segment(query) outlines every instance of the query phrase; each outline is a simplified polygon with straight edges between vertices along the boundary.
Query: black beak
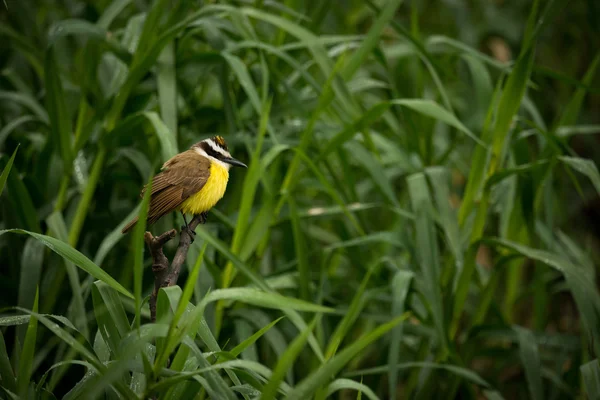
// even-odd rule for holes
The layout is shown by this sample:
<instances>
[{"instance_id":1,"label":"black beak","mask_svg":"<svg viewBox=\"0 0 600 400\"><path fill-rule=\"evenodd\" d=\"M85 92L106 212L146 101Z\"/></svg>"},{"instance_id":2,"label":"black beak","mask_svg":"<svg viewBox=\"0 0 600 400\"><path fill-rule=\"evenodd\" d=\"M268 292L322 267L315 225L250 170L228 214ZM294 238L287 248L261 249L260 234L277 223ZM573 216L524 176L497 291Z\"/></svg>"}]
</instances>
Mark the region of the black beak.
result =
<instances>
[{"instance_id":1,"label":"black beak","mask_svg":"<svg viewBox=\"0 0 600 400\"><path fill-rule=\"evenodd\" d=\"M247 165L238 160L237 160L233 158L229 157L227 158L223 158L222 161L232 165L235 166L247 168Z\"/></svg>"}]
</instances>

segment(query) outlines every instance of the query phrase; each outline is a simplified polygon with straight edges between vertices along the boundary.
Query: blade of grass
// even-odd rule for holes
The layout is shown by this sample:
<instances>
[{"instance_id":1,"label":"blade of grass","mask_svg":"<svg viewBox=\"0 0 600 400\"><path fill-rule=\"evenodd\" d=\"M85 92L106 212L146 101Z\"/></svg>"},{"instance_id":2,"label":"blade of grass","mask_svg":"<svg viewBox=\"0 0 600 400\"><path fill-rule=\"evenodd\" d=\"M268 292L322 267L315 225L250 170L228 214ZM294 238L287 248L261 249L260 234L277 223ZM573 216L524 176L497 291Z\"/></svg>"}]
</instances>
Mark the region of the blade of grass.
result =
<instances>
[{"instance_id":1,"label":"blade of grass","mask_svg":"<svg viewBox=\"0 0 600 400\"><path fill-rule=\"evenodd\" d=\"M375 329L361 337L317 369L302 381L288 394L287 399L292 400L300 400L308 398L324 385L334 376L351 360L366 347L378 339L409 316L406 314L379 326Z\"/></svg>"},{"instance_id":2,"label":"blade of grass","mask_svg":"<svg viewBox=\"0 0 600 400\"><path fill-rule=\"evenodd\" d=\"M54 145L59 151L63 163L63 167L66 175L70 175L74 156L72 150L73 145L72 128L68 112L62 83L53 49L49 48L46 54L44 67L45 73L46 103Z\"/></svg>"},{"instance_id":3,"label":"blade of grass","mask_svg":"<svg viewBox=\"0 0 600 400\"><path fill-rule=\"evenodd\" d=\"M12 173L7 174L8 198L12 204L11 205L12 212L14 212L22 224L31 231L37 232L41 232L40 222L38 218L38 211L35 207L32 197L32 195L22 179L25 178L20 176L19 171L13 163L11 169Z\"/></svg>"},{"instance_id":4,"label":"blade of grass","mask_svg":"<svg viewBox=\"0 0 600 400\"><path fill-rule=\"evenodd\" d=\"M445 123L457 129L468 136L479 145L487 149L487 144L480 139L463 124L456 116L433 101L421 99L402 99L392 101L392 104L400 105Z\"/></svg>"},{"instance_id":5,"label":"blade of grass","mask_svg":"<svg viewBox=\"0 0 600 400\"><path fill-rule=\"evenodd\" d=\"M600 343L600 295L593 283L594 281L590 273L583 267L577 265L560 255L526 246L506 240L497 238L485 239L484 242L511 250L521 255L549 266L562 273L573 296L585 328L586 333L591 336L590 341L595 352L599 352L596 346Z\"/></svg>"},{"instance_id":6,"label":"blade of grass","mask_svg":"<svg viewBox=\"0 0 600 400\"><path fill-rule=\"evenodd\" d=\"M283 380L288 371L293 365L306 343L317 322L320 320L320 316L316 316L307 327L293 340L279 359L268 382L264 387L260 399L263 400L269 400L274 399Z\"/></svg>"},{"instance_id":7,"label":"blade of grass","mask_svg":"<svg viewBox=\"0 0 600 400\"><path fill-rule=\"evenodd\" d=\"M397 369L425 368L440 369L448 371L456 375L464 378L482 387L490 387L490 385L476 373L468 369L449 364L443 364L431 362L408 362L406 363L401 363L397 365ZM354 371L344 374L344 376L349 377L370 375L377 374L385 374L388 370L388 365Z\"/></svg>"},{"instance_id":8,"label":"blade of grass","mask_svg":"<svg viewBox=\"0 0 600 400\"><path fill-rule=\"evenodd\" d=\"M223 242L216 238L206 230L201 228L197 232L198 237L201 237L213 246L229 260L233 263L234 266L259 288L268 291L272 290L262 277L247 267L241 260L228 250L227 246ZM283 311L292 323L300 330L303 330L306 326L306 324L300 315L296 311L290 310ZM323 355L320 347L314 335L310 335L308 340L311 347L319 359L323 359Z\"/></svg>"},{"instance_id":9,"label":"blade of grass","mask_svg":"<svg viewBox=\"0 0 600 400\"><path fill-rule=\"evenodd\" d=\"M328 399L337 391L343 390L347 393L348 390L354 390L359 392L358 400L360 398L361 393L365 393L366 397L372 400L379 400L379 398L373 391L370 387L364 384L348 379L344 378L340 378L333 381L327 388L326 394Z\"/></svg>"},{"instance_id":10,"label":"blade of grass","mask_svg":"<svg viewBox=\"0 0 600 400\"><path fill-rule=\"evenodd\" d=\"M336 328L330 338L325 353L325 359L328 360L332 358L336 353L343 340L348 334L352 326L356 321L365 305L367 296L365 294L366 289L370 279L380 265L378 261L370 267L362 280L360 285L356 291L354 296L342 320L337 324Z\"/></svg>"},{"instance_id":11,"label":"blade of grass","mask_svg":"<svg viewBox=\"0 0 600 400\"><path fill-rule=\"evenodd\" d=\"M242 353L249 346L254 343L266 333L275 325L285 317L279 317L253 334L231 350L230 353L232 357L236 357Z\"/></svg>"},{"instance_id":12,"label":"blade of grass","mask_svg":"<svg viewBox=\"0 0 600 400\"><path fill-rule=\"evenodd\" d=\"M158 97L160 108L160 112L161 118L170 132L176 144L177 140L178 124L177 111L178 97L176 76L175 55L175 49L172 42L165 46L158 58L157 63L159 67L157 75Z\"/></svg>"},{"instance_id":13,"label":"blade of grass","mask_svg":"<svg viewBox=\"0 0 600 400\"><path fill-rule=\"evenodd\" d=\"M70 261L94 277L106 283L113 288L128 297L134 298L132 294L109 275L101 268L95 264L81 253L64 242L52 237L40 234L19 229L11 229L7 230L0 230L0 235L8 233L28 234L41 242L51 250L58 254L66 260Z\"/></svg>"},{"instance_id":14,"label":"blade of grass","mask_svg":"<svg viewBox=\"0 0 600 400\"><path fill-rule=\"evenodd\" d=\"M513 119L519 108L525 92L533 64L534 51L531 49L521 55L509 77L499 100L495 126L491 132L492 143L490 159L486 169L486 177L488 178L495 174L500 166ZM471 283L475 265L476 250L471 249L465 258L465 265L459 279L454 303L452 320L450 330L450 337L453 338L457 332L460 319ZM490 199L490 190L484 192L477 211L475 222L470 235L470 243L477 241L482 235L487 217Z\"/></svg>"},{"instance_id":15,"label":"blade of grass","mask_svg":"<svg viewBox=\"0 0 600 400\"><path fill-rule=\"evenodd\" d=\"M19 365L17 377L17 389L18 393L21 398L29 397L28 392L31 377L33 372L32 368L33 360L35 353L35 347L37 335L37 329L38 321L36 317L30 318L23 346L19 360ZM32 309L33 313L37 313L38 309L39 291L36 291L33 307Z\"/></svg>"},{"instance_id":16,"label":"blade of grass","mask_svg":"<svg viewBox=\"0 0 600 400\"><path fill-rule=\"evenodd\" d=\"M416 216L415 224L416 232L416 256L423 276L425 296L428 300L441 349L443 355L447 350L447 341L442 302L440 286L440 268L439 251L435 232L435 228L431 214L433 206L426 180L426 176L422 173L418 173L408 177L407 182L413 211Z\"/></svg>"},{"instance_id":17,"label":"blade of grass","mask_svg":"<svg viewBox=\"0 0 600 400\"><path fill-rule=\"evenodd\" d=\"M541 400L545 398L542 384L540 356L535 338L532 332L527 329L517 326L512 326L517 335L519 343L519 354L524 367L531 399L536 400Z\"/></svg>"},{"instance_id":18,"label":"blade of grass","mask_svg":"<svg viewBox=\"0 0 600 400\"><path fill-rule=\"evenodd\" d=\"M89 176L87 185L77 207L69 232L69 240L68 242L71 246L76 247L79 240L82 228L86 218L89 206L93 198L97 184L100 178L104 166L104 162L107 154L107 150L104 146L100 146L93 163L90 175Z\"/></svg>"},{"instance_id":19,"label":"blade of grass","mask_svg":"<svg viewBox=\"0 0 600 400\"><path fill-rule=\"evenodd\" d=\"M75 325L87 340L90 338L89 329L87 325L87 320L85 308L85 303L83 297L83 291L81 286L77 269L69 260L64 259L66 269L72 292L72 299L74 318L73 318ZM62 241L66 241L68 236L66 225L60 212L53 212L47 219L47 223L49 228L57 239ZM39 240L38 243L42 244Z\"/></svg>"},{"instance_id":20,"label":"blade of grass","mask_svg":"<svg viewBox=\"0 0 600 400\"><path fill-rule=\"evenodd\" d=\"M17 382L14 373L7 350L6 345L4 338L4 335L0 331L0 376L4 387L13 392L17 392Z\"/></svg>"},{"instance_id":21,"label":"blade of grass","mask_svg":"<svg viewBox=\"0 0 600 400\"><path fill-rule=\"evenodd\" d=\"M135 298L135 314L136 328L140 330L141 318L142 290L144 266L143 263L145 245L144 236L146 229L146 223L151 196L152 190L153 176L151 175L148 179L143 199L140 206L138 217L138 222L135 227L132 236L130 249L133 253L134 296Z\"/></svg>"},{"instance_id":22,"label":"blade of grass","mask_svg":"<svg viewBox=\"0 0 600 400\"><path fill-rule=\"evenodd\" d=\"M167 350L174 347L175 332L180 321L184 314L193 294L194 288L199 275L207 245L205 242L199 254L187 280L182 294L179 299L174 315L169 325L169 330L165 341L163 353L157 353L156 361L156 365L162 366L169 356ZM174 361L174 367L183 367L182 362L184 362L187 357L178 353Z\"/></svg>"},{"instance_id":23,"label":"blade of grass","mask_svg":"<svg viewBox=\"0 0 600 400\"><path fill-rule=\"evenodd\" d=\"M600 398L600 365L598 359L595 359L580 366L580 369L587 398L592 399L596 399Z\"/></svg>"},{"instance_id":24,"label":"blade of grass","mask_svg":"<svg viewBox=\"0 0 600 400\"><path fill-rule=\"evenodd\" d=\"M298 271L298 277L300 292L300 298L307 301L311 298L309 289L310 281L310 270L305 241L304 234L302 230L297 208L296 204L293 198L288 196L288 201L290 212L290 217L292 228Z\"/></svg>"},{"instance_id":25,"label":"blade of grass","mask_svg":"<svg viewBox=\"0 0 600 400\"><path fill-rule=\"evenodd\" d=\"M600 195L600 174L596 165L594 161L576 157L561 156L557 158L567 165L581 173L585 175L589 178L599 195Z\"/></svg>"},{"instance_id":26,"label":"blade of grass","mask_svg":"<svg viewBox=\"0 0 600 400\"><path fill-rule=\"evenodd\" d=\"M11 156L0 175L0 196L1 196L5 186L8 176L9 175L12 168L13 163L20 145L17 145Z\"/></svg>"},{"instance_id":27,"label":"blade of grass","mask_svg":"<svg viewBox=\"0 0 600 400\"><path fill-rule=\"evenodd\" d=\"M392 1L387 1L379 13L378 17L373 23L369 31L358 50L354 53L346 65L341 72L341 76L345 81L349 81L363 64L369 55L381 42L381 36L384 30L396 14L396 11L404 0L390 0Z\"/></svg>"},{"instance_id":28,"label":"blade of grass","mask_svg":"<svg viewBox=\"0 0 600 400\"><path fill-rule=\"evenodd\" d=\"M263 144L271 109L272 98L263 103L259 125L257 141L256 146L250 160L247 172L244 179L243 190L244 196L242 196L239 212L231 246L231 250L233 254L238 254L245 240L248 240L246 233L248 229L252 207L255 198L259 180L262 174L261 161L260 155L262 150ZM234 276L234 267L232 262L228 260L222 275L222 284L223 288L229 287ZM217 306L219 310L216 319L218 333L222 317L222 304Z\"/></svg>"},{"instance_id":29,"label":"blade of grass","mask_svg":"<svg viewBox=\"0 0 600 400\"><path fill-rule=\"evenodd\" d=\"M50 123L49 117L46 111L39 103L36 99L29 95L25 93L20 93L0 90L0 100L4 100L8 102L19 104L27 108L33 112L39 120L43 122L44 124L49 125Z\"/></svg>"},{"instance_id":30,"label":"blade of grass","mask_svg":"<svg viewBox=\"0 0 600 400\"><path fill-rule=\"evenodd\" d=\"M396 272L391 282L392 300L392 317L396 317L401 316L406 308L405 304L414 274L409 271L401 270ZM403 323L394 327L391 334L390 347L388 358L389 378L388 377L389 393L390 399L394 400L397 394L398 378L398 371L397 366L400 353L400 348L403 332Z\"/></svg>"}]
</instances>

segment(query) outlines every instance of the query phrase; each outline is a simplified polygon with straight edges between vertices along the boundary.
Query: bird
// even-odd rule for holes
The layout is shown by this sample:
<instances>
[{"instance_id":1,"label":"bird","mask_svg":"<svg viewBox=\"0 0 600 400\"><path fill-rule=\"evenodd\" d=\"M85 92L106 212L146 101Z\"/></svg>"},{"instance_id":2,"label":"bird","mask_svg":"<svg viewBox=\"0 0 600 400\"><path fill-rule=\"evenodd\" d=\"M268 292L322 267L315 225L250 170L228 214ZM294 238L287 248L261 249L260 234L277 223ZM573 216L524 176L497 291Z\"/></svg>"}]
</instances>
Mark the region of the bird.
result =
<instances>
[{"instance_id":1,"label":"bird","mask_svg":"<svg viewBox=\"0 0 600 400\"><path fill-rule=\"evenodd\" d=\"M162 164L161 171L152 179L150 202L147 217L147 226L151 225L165 215L175 211L181 212L185 223L185 227L190 233L196 234L189 228L185 214L202 215L206 218L206 213L224 196L229 178L229 169L233 166L247 168L246 164L232 157L224 138L218 135L210 137L191 145L189 149L177 154ZM133 228L138 220L137 216L121 230L124 235ZM141 191L140 197L144 196L147 186L145 184Z\"/></svg>"}]
</instances>

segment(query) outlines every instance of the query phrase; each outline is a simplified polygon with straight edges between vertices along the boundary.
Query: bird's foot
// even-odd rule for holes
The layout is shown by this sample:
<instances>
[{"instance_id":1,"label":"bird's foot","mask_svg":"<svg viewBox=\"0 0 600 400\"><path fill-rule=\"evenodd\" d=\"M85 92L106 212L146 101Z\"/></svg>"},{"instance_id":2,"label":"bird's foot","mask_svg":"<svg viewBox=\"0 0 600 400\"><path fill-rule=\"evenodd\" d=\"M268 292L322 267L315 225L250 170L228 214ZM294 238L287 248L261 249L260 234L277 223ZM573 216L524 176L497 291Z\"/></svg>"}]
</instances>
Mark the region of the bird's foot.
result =
<instances>
[{"instance_id":1,"label":"bird's foot","mask_svg":"<svg viewBox=\"0 0 600 400\"><path fill-rule=\"evenodd\" d=\"M208 212L204 212L200 214L200 224L205 224L207 222L208 216Z\"/></svg>"},{"instance_id":2,"label":"bird's foot","mask_svg":"<svg viewBox=\"0 0 600 400\"><path fill-rule=\"evenodd\" d=\"M196 233L195 231L191 229L188 225L185 225L181 227L181 232L187 232L189 236L192 241L195 239Z\"/></svg>"}]
</instances>

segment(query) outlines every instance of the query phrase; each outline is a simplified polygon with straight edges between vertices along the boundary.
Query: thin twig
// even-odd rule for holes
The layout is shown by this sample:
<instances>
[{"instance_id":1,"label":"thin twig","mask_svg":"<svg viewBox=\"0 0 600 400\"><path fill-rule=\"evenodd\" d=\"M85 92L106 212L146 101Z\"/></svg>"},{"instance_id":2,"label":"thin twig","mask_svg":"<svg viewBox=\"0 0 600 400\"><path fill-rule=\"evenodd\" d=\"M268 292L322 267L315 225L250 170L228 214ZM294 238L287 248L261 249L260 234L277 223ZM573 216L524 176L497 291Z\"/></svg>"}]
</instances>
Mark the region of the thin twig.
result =
<instances>
[{"instance_id":1,"label":"thin twig","mask_svg":"<svg viewBox=\"0 0 600 400\"><path fill-rule=\"evenodd\" d=\"M194 240L195 229L198 225L206 222L207 214L195 215L188 225L190 230L183 228L181 229L179 245L170 267L168 258L163 254L163 246L170 240L176 236L176 231L172 229L155 238L150 232L145 232L145 241L150 251L153 261L152 268L155 278L155 285L150 298L149 304L152 322L156 322L156 306L158 293L161 288L176 285L183 264L186 260L190 245Z\"/></svg>"},{"instance_id":2,"label":"thin twig","mask_svg":"<svg viewBox=\"0 0 600 400\"><path fill-rule=\"evenodd\" d=\"M190 234L188 230L183 229L181 233L180 243L172 262L169 274L165 282L165 286L172 286L177 284L178 277L180 273L181 267L186 260L189 248L194 239L194 237ZM190 231L194 232L196 228L199 224L204 224L206 220L206 214L200 214L193 217L193 218L188 225Z\"/></svg>"},{"instance_id":3,"label":"thin twig","mask_svg":"<svg viewBox=\"0 0 600 400\"><path fill-rule=\"evenodd\" d=\"M176 231L173 229L164 233L158 237L154 237L150 232L145 232L144 238L153 259L152 270L155 276L155 285L150 298L149 305L151 316L151 321L156 322L156 304L158 292L168 275L169 269L169 261L163 252L163 246L170 240L176 236Z\"/></svg>"}]
</instances>

